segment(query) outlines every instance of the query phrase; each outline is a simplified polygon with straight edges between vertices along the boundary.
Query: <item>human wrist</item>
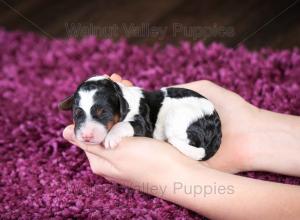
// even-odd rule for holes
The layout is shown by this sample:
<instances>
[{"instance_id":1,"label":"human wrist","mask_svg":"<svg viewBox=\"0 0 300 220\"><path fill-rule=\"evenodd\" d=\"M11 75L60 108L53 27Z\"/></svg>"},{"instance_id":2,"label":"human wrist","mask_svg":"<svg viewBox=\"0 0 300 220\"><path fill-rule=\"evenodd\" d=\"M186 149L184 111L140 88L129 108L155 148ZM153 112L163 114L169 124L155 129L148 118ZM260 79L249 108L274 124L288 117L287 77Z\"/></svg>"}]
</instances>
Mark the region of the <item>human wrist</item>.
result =
<instances>
[{"instance_id":1,"label":"human wrist","mask_svg":"<svg viewBox=\"0 0 300 220\"><path fill-rule=\"evenodd\" d=\"M271 112L267 110L259 109L256 115L255 120L253 123L253 128L250 135L252 147L250 159L250 170L257 170L280 173L290 175L300 175L300 162L296 156L300 154L300 117Z\"/></svg>"},{"instance_id":2,"label":"human wrist","mask_svg":"<svg viewBox=\"0 0 300 220\"><path fill-rule=\"evenodd\" d=\"M145 173L141 174L134 178L131 178L124 184L130 187L144 192L148 194L162 198L169 201L175 202L176 199L178 199L179 193L174 192L174 187L176 187L176 184L186 182L188 175L190 179L196 177L190 174L194 173L195 175L197 169L197 174L201 173L201 169L202 165L198 161L194 161L181 155L177 158L176 156L172 158L171 157L165 161L160 161L158 166L154 168L149 168Z\"/></svg>"},{"instance_id":3,"label":"human wrist","mask_svg":"<svg viewBox=\"0 0 300 220\"><path fill-rule=\"evenodd\" d=\"M267 110L261 109L259 109L258 112L257 119L256 121L261 123L258 123L258 126L266 130L274 130L289 133L296 136L300 139L300 116L297 116L279 113L273 112Z\"/></svg>"},{"instance_id":4,"label":"human wrist","mask_svg":"<svg viewBox=\"0 0 300 220\"><path fill-rule=\"evenodd\" d=\"M189 193L189 187L194 188L195 185L201 186L202 183L198 181L197 175L198 176L202 174L204 170L209 168L203 166L199 161L194 161L189 159L189 161L181 161L181 163L175 164L171 170L162 178L157 180L156 185L161 187L165 187L165 193L158 196L164 199L175 203L185 207L190 208L189 206L185 206L190 202L186 202L194 199L194 192Z\"/></svg>"}]
</instances>

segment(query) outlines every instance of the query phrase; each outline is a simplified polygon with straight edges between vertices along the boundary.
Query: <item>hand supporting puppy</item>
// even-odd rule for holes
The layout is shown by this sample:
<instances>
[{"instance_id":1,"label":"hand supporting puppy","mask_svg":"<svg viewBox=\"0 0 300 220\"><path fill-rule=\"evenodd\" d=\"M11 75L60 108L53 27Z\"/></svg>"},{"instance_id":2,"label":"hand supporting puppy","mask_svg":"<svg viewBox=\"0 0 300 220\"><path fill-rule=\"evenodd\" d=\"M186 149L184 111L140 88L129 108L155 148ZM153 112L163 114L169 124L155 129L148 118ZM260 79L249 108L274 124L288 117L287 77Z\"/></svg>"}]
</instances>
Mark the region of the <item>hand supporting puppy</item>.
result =
<instances>
[{"instance_id":1,"label":"hand supporting puppy","mask_svg":"<svg viewBox=\"0 0 300 220\"><path fill-rule=\"evenodd\" d=\"M300 117L284 115L258 109L246 102L238 95L207 81L199 81L179 86L191 89L204 95L214 103L222 122L223 141L220 148L216 155L205 162L200 162L189 159L167 143L150 138L140 137L123 138L117 149L107 150L99 145L91 145L82 143L75 138L73 125L68 126L64 131L64 136L68 141L84 150L90 163L92 171L96 174L103 176L108 180L115 181L133 188L142 189L141 185L147 183L151 187L166 186L166 193L156 195L154 191L145 192L155 195L193 210L210 218L230 218L241 219L247 216L251 218L270 219L274 218L295 219L300 216L299 207L299 187L282 184L265 182L219 172L208 167L232 173L249 170L262 170L300 176L300 162L298 156L300 152ZM235 190L233 195L216 194L205 198L201 196L197 197L183 192L174 193L174 182L179 182L191 185L210 185L217 182L220 186L232 185ZM120 76L114 75L110 78L116 81L122 80ZM282 207L282 203L289 207L288 211ZM245 206L240 201L247 201L247 210ZM132 85L127 81L121 81L125 84ZM255 190L255 198L253 198L253 190Z\"/></svg>"},{"instance_id":2,"label":"hand supporting puppy","mask_svg":"<svg viewBox=\"0 0 300 220\"><path fill-rule=\"evenodd\" d=\"M222 123L222 129L223 137L221 147L215 155L207 161L202 163L212 168L227 172L234 173L251 170L262 170L290 175L300 175L300 169L297 163L285 163L287 159L291 161L298 161L297 156L300 150L299 142L300 136L300 118L295 116L285 115L259 109L245 101L242 97L211 82L203 80L178 86L193 90L205 96L214 103L216 109L219 113ZM123 80L119 75L113 74L110 79L128 86L132 86L132 83L127 80ZM285 146L288 142L290 145L288 152ZM105 146L109 147L108 141L109 137L106 142ZM267 156L273 158L273 160L268 160ZM65 139L71 139L67 135ZM151 140L146 137L145 140ZM292 168L289 164L293 164Z\"/></svg>"}]
</instances>

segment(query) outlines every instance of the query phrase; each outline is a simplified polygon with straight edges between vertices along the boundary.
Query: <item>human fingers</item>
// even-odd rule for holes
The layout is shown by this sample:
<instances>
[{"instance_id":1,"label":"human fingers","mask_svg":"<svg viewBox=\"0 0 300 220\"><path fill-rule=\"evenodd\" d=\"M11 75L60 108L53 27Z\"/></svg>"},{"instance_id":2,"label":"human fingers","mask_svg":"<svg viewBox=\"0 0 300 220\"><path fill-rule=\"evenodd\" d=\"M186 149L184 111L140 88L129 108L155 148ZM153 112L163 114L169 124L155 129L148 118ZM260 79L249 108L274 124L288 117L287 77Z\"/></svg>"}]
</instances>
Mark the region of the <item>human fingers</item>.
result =
<instances>
[{"instance_id":1,"label":"human fingers","mask_svg":"<svg viewBox=\"0 0 300 220\"><path fill-rule=\"evenodd\" d=\"M110 78L114 81L117 82L119 82L126 86L131 86L133 85L132 82L131 82L128 80L123 80L121 76L119 74L113 73Z\"/></svg>"},{"instance_id":2,"label":"human fingers","mask_svg":"<svg viewBox=\"0 0 300 220\"><path fill-rule=\"evenodd\" d=\"M111 80L112 80L116 82L121 82L122 81L122 77L118 74L114 73L110 76Z\"/></svg>"},{"instance_id":3,"label":"human fingers","mask_svg":"<svg viewBox=\"0 0 300 220\"><path fill-rule=\"evenodd\" d=\"M122 80L122 84L126 85L124 86L130 86L128 87L133 86L132 82L128 80Z\"/></svg>"}]
</instances>

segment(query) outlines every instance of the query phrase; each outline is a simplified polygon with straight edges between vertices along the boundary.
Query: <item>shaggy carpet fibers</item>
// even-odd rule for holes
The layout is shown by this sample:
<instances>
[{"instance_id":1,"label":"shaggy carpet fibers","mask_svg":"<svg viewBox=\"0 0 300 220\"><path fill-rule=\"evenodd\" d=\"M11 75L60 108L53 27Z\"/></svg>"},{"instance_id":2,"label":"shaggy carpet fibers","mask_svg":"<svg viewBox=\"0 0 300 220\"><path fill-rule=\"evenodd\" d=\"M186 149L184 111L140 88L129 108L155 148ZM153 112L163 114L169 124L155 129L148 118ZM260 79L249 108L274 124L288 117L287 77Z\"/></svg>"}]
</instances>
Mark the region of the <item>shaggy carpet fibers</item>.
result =
<instances>
[{"instance_id":1,"label":"shaggy carpet fibers","mask_svg":"<svg viewBox=\"0 0 300 220\"><path fill-rule=\"evenodd\" d=\"M62 137L62 129L71 122L71 114L59 112L57 106L59 101L71 93L82 80L94 73L106 73L119 72L139 86L149 89L202 79L208 79L236 92L255 105L278 112L300 115L300 49L276 51L265 49L253 53L242 47L231 49L215 43L207 46L200 42L193 44L184 42L176 46L168 45L162 48L158 45L148 46L129 45L126 41L97 40L93 37L88 37L78 41L73 39L63 40L50 40L32 33L10 32L0 28L0 127L0 219L37 219L54 218L127 219L131 218L142 219L200 219L201 216L171 203L107 181L101 177L92 174L85 156L82 151L66 142ZM265 173L250 172L245 175L255 178L300 185L300 179Z\"/></svg>"}]
</instances>

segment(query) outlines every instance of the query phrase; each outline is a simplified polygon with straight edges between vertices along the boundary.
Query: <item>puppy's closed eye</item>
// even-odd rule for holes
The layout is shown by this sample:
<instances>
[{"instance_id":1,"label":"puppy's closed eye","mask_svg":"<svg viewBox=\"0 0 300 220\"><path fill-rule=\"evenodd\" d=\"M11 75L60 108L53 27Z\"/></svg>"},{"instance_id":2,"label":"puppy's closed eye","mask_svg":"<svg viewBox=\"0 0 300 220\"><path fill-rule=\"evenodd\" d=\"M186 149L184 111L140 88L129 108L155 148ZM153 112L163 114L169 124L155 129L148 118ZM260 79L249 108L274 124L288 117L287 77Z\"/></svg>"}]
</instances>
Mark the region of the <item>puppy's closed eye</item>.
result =
<instances>
[{"instance_id":1,"label":"puppy's closed eye","mask_svg":"<svg viewBox=\"0 0 300 220\"><path fill-rule=\"evenodd\" d=\"M76 118L82 118L84 115L84 111L80 108L76 108L74 112L75 119Z\"/></svg>"}]
</instances>

